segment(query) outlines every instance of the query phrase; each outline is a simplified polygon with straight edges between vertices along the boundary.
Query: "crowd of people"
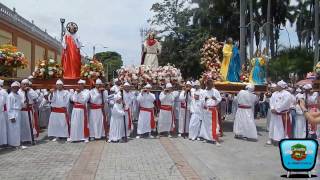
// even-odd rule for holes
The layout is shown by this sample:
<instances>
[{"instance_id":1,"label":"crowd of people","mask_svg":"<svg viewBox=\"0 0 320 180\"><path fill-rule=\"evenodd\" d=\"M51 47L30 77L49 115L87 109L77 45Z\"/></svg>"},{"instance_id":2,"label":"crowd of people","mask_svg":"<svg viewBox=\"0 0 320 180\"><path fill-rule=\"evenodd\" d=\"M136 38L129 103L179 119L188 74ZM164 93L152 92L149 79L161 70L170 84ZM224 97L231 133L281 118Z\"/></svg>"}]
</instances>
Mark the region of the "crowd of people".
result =
<instances>
[{"instance_id":1,"label":"crowd of people","mask_svg":"<svg viewBox=\"0 0 320 180\"><path fill-rule=\"evenodd\" d=\"M255 118L259 115L267 118L266 130L270 132L267 144L276 143L285 138L296 138L317 137L317 125L306 121L304 114L308 111L318 111L318 93L312 91L312 85L308 84L295 88L289 87L284 81L280 81L276 84L269 84L267 93L255 93L255 85L249 84L237 94L230 94L219 92L214 86L214 81L210 78L206 83L204 88L199 81L188 81L182 84L182 89L175 88L175 84L168 83L164 84L161 92L153 91L151 84L145 84L141 90L133 89L129 83L115 79L112 86L107 86L99 79L95 80L95 85L90 89L86 89L86 80L79 80L77 89L65 90L63 81L57 80L55 89L32 90L30 80L25 79L20 82L13 82L8 90L3 88L4 81L0 79L0 145L14 147L22 149L26 148L25 143L34 143L40 132L40 127L48 128L48 136L54 141L65 139L69 142L75 142L82 141L86 142L105 138L110 142L125 142L129 137L142 138L152 138L160 136L172 137L178 133L178 137L186 137L192 140L202 140L219 145L219 137L223 135L222 122L227 114L233 114L234 120L233 132L236 138L254 141L258 140Z\"/></svg>"}]
</instances>

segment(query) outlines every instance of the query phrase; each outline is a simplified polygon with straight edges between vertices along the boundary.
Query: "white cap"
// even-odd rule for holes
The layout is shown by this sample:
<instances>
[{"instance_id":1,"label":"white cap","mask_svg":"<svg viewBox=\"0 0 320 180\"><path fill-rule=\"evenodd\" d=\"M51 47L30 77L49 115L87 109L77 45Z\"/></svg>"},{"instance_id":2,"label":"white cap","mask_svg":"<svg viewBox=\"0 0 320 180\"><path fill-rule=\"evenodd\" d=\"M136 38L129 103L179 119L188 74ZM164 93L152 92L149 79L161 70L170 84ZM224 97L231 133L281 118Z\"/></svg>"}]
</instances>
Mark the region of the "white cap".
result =
<instances>
[{"instance_id":1,"label":"white cap","mask_svg":"<svg viewBox=\"0 0 320 180\"><path fill-rule=\"evenodd\" d=\"M102 85L104 83L101 81L102 80L98 78L95 83L97 85Z\"/></svg>"},{"instance_id":2,"label":"white cap","mask_svg":"<svg viewBox=\"0 0 320 180\"><path fill-rule=\"evenodd\" d=\"M64 85L64 84L59 78L56 82L56 85Z\"/></svg>"},{"instance_id":3,"label":"white cap","mask_svg":"<svg viewBox=\"0 0 320 180\"><path fill-rule=\"evenodd\" d=\"M282 88L283 88L283 89L287 87L287 83L282 80L278 82L277 85Z\"/></svg>"},{"instance_id":4,"label":"white cap","mask_svg":"<svg viewBox=\"0 0 320 180\"><path fill-rule=\"evenodd\" d=\"M195 90L194 95L200 96L201 92L200 94L200 91L196 91Z\"/></svg>"},{"instance_id":5,"label":"white cap","mask_svg":"<svg viewBox=\"0 0 320 180\"><path fill-rule=\"evenodd\" d=\"M20 82L24 84L29 84L29 80L28 79L24 79Z\"/></svg>"},{"instance_id":6,"label":"white cap","mask_svg":"<svg viewBox=\"0 0 320 180\"><path fill-rule=\"evenodd\" d=\"M187 80L186 85L191 85L192 87L192 84L189 80L188 82Z\"/></svg>"},{"instance_id":7,"label":"white cap","mask_svg":"<svg viewBox=\"0 0 320 180\"><path fill-rule=\"evenodd\" d=\"M308 90L312 89L312 85L310 84L305 84L303 87L303 89Z\"/></svg>"},{"instance_id":8,"label":"white cap","mask_svg":"<svg viewBox=\"0 0 320 180\"><path fill-rule=\"evenodd\" d=\"M4 84L4 80L0 79L0 86L3 86Z\"/></svg>"},{"instance_id":9,"label":"white cap","mask_svg":"<svg viewBox=\"0 0 320 180\"><path fill-rule=\"evenodd\" d=\"M167 83L166 86L166 88L172 88L172 84L171 83Z\"/></svg>"},{"instance_id":10,"label":"white cap","mask_svg":"<svg viewBox=\"0 0 320 180\"><path fill-rule=\"evenodd\" d=\"M277 85L274 83L272 83L270 87L272 88L276 88Z\"/></svg>"},{"instance_id":11,"label":"white cap","mask_svg":"<svg viewBox=\"0 0 320 180\"><path fill-rule=\"evenodd\" d=\"M200 82L201 81L197 80L194 82L194 86L200 86Z\"/></svg>"},{"instance_id":12,"label":"white cap","mask_svg":"<svg viewBox=\"0 0 320 180\"><path fill-rule=\"evenodd\" d=\"M118 77L117 79L116 77L113 81L114 83L119 81Z\"/></svg>"},{"instance_id":13,"label":"white cap","mask_svg":"<svg viewBox=\"0 0 320 180\"><path fill-rule=\"evenodd\" d=\"M256 87L252 84L248 84L248 86L247 84L245 88L249 91L253 92L255 88Z\"/></svg>"},{"instance_id":14,"label":"white cap","mask_svg":"<svg viewBox=\"0 0 320 180\"><path fill-rule=\"evenodd\" d=\"M297 87L296 92L301 93L302 91L299 87L298 89Z\"/></svg>"},{"instance_id":15,"label":"white cap","mask_svg":"<svg viewBox=\"0 0 320 180\"><path fill-rule=\"evenodd\" d=\"M86 81L81 79L76 83L81 84L85 84L86 82Z\"/></svg>"},{"instance_id":16,"label":"white cap","mask_svg":"<svg viewBox=\"0 0 320 180\"><path fill-rule=\"evenodd\" d=\"M130 86L130 85L127 81L126 83L125 81L124 86Z\"/></svg>"},{"instance_id":17,"label":"white cap","mask_svg":"<svg viewBox=\"0 0 320 180\"><path fill-rule=\"evenodd\" d=\"M74 89L69 89L69 92L73 93L74 91Z\"/></svg>"},{"instance_id":18,"label":"white cap","mask_svg":"<svg viewBox=\"0 0 320 180\"><path fill-rule=\"evenodd\" d=\"M145 85L144 88L152 88L152 87L149 83Z\"/></svg>"},{"instance_id":19,"label":"white cap","mask_svg":"<svg viewBox=\"0 0 320 180\"><path fill-rule=\"evenodd\" d=\"M11 86L12 87L20 87L20 83L16 81L12 83Z\"/></svg>"}]
</instances>

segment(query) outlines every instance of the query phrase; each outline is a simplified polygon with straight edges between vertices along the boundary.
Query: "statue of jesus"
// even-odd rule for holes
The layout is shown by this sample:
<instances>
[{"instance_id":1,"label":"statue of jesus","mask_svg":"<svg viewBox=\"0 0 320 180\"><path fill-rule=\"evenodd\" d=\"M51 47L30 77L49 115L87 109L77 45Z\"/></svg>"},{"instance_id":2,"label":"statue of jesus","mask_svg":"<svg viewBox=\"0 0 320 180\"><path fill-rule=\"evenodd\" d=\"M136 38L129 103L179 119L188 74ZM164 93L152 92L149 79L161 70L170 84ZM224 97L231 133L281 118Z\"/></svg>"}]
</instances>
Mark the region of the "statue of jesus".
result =
<instances>
[{"instance_id":1,"label":"statue of jesus","mask_svg":"<svg viewBox=\"0 0 320 180\"><path fill-rule=\"evenodd\" d=\"M161 53L161 45L159 41L155 39L155 35L152 31L151 33L149 33L147 40L144 42L143 47L143 53L141 63L143 65L145 65L153 67L157 67L159 66L158 61L158 55L162 54Z\"/></svg>"}]
</instances>

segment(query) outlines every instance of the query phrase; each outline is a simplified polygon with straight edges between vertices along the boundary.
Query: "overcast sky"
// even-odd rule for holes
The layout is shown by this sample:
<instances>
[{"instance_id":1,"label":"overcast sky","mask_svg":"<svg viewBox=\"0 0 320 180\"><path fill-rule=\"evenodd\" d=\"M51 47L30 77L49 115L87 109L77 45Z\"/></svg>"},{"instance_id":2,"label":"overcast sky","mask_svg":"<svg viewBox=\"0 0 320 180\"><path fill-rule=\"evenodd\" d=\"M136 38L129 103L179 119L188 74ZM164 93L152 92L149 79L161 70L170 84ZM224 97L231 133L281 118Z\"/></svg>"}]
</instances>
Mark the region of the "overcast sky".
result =
<instances>
[{"instance_id":1,"label":"overcast sky","mask_svg":"<svg viewBox=\"0 0 320 180\"><path fill-rule=\"evenodd\" d=\"M60 39L60 34L61 28L59 20L61 17L66 19L66 22L74 21L78 24L79 28L78 34L85 47L82 49L83 53L92 56L92 48L94 44L101 44L96 46L96 52L105 51L102 46L107 46L109 51L117 51L122 55L125 65L134 64L139 64L140 60L141 40L139 30L142 27L149 28L147 21L152 15L150 9L153 3L161 1L162 0L1 0L1 2L10 8L15 7L17 12L22 16L29 20L34 20L36 25L43 29L47 29L47 32L58 39ZM290 35L291 44L293 45L297 44L297 37L295 31L295 27L290 27L288 23L287 28ZM289 45L288 33L284 30L280 32L280 44L287 46Z\"/></svg>"}]
</instances>

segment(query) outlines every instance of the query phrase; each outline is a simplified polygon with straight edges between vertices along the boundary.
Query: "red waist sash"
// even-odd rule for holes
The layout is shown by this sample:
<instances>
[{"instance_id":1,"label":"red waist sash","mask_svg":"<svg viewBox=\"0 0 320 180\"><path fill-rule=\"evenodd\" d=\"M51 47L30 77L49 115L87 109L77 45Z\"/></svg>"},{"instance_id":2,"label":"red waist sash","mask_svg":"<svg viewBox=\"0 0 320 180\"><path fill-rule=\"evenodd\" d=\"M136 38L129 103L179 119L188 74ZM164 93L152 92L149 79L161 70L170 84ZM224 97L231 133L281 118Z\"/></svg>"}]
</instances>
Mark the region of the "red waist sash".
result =
<instances>
[{"instance_id":1,"label":"red waist sash","mask_svg":"<svg viewBox=\"0 0 320 180\"><path fill-rule=\"evenodd\" d=\"M7 107L5 103L4 105L4 112L8 111L7 110Z\"/></svg>"},{"instance_id":2,"label":"red waist sash","mask_svg":"<svg viewBox=\"0 0 320 180\"><path fill-rule=\"evenodd\" d=\"M216 106L210 106L209 105L208 110L211 111L212 115L212 136L213 140L214 140L218 141L218 136L216 132L217 127L218 111Z\"/></svg>"},{"instance_id":3,"label":"red waist sash","mask_svg":"<svg viewBox=\"0 0 320 180\"><path fill-rule=\"evenodd\" d=\"M129 108L124 111L128 113L128 127L130 131L132 126L131 112L130 108Z\"/></svg>"},{"instance_id":4,"label":"red waist sash","mask_svg":"<svg viewBox=\"0 0 320 180\"><path fill-rule=\"evenodd\" d=\"M74 108L83 109L84 111L84 115L83 113L84 117L84 134L85 138L89 137L89 131L88 124L87 109L85 105L80 103L75 102L74 104Z\"/></svg>"},{"instance_id":5,"label":"red waist sash","mask_svg":"<svg viewBox=\"0 0 320 180\"><path fill-rule=\"evenodd\" d=\"M152 108L148 108L140 107L140 111L143 111L151 113L150 114L150 121L151 119L150 123L151 129L154 129L156 124L155 122L154 113L154 109Z\"/></svg>"},{"instance_id":6,"label":"red waist sash","mask_svg":"<svg viewBox=\"0 0 320 180\"><path fill-rule=\"evenodd\" d=\"M245 109L251 109L251 106L243 105L238 105L238 108Z\"/></svg>"},{"instance_id":7,"label":"red waist sash","mask_svg":"<svg viewBox=\"0 0 320 180\"><path fill-rule=\"evenodd\" d=\"M102 109L103 107L103 105L101 104L97 104L91 103L90 106L91 109Z\"/></svg>"},{"instance_id":8,"label":"red waist sash","mask_svg":"<svg viewBox=\"0 0 320 180\"><path fill-rule=\"evenodd\" d=\"M64 107L52 107L51 110L51 112L58 113L63 113L65 114L65 118L66 124L67 122L69 137L70 135L70 126L69 119L69 115L66 108Z\"/></svg>"},{"instance_id":9,"label":"red waist sash","mask_svg":"<svg viewBox=\"0 0 320 180\"><path fill-rule=\"evenodd\" d=\"M181 108L185 108L184 109L186 108L186 103L182 102L181 103Z\"/></svg>"}]
</instances>

